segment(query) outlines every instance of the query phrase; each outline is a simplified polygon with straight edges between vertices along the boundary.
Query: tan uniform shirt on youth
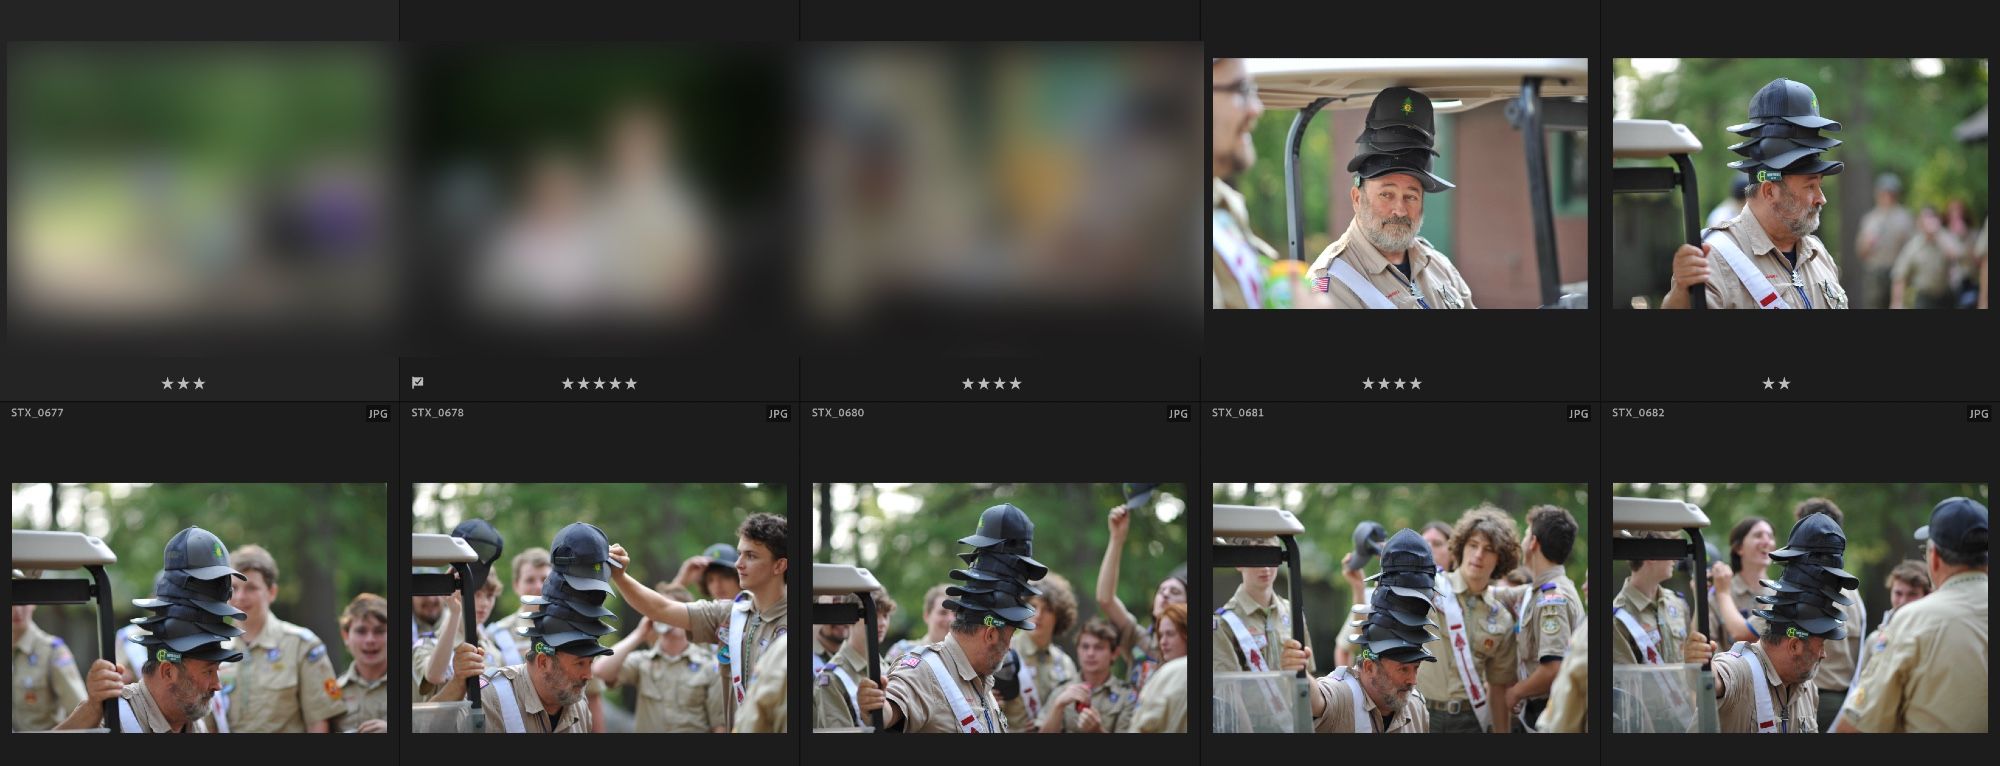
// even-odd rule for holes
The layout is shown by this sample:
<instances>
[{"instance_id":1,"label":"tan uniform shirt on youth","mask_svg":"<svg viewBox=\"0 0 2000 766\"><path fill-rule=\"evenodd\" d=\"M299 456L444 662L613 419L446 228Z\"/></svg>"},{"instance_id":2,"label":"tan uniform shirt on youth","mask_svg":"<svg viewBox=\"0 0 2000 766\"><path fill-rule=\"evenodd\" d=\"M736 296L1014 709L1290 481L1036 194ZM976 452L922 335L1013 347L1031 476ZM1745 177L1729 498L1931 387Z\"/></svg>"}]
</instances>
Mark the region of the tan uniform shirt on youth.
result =
<instances>
[{"instance_id":1,"label":"tan uniform shirt on youth","mask_svg":"<svg viewBox=\"0 0 2000 766\"><path fill-rule=\"evenodd\" d=\"M336 718L347 711L325 645L308 629L267 615L265 625L253 642L240 635L229 643L244 654L243 661L222 664L223 683L228 690L228 724L231 733L294 733L306 731L308 723Z\"/></svg>"},{"instance_id":2,"label":"tan uniform shirt on youth","mask_svg":"<svg viewBox=\"0 0 2000 766\"><path fill-rule=\"evenodd\" d=\"M787 599L781 598L759 610L752 606L745 622L746 635L739 645L745 657L737 658L728 657L730 616L737 601L707 600L687 604L688 630L691 642L715 645L720 678L725 687L725 717L733 723L737 703L736 694L730 683L731 662L744 663L743 682L746 691L754 679L757 659L774 638L787 632ZM748 605L752 603L745 591L742 603Z\"/></svg>"},{"instance_id":3,"label":"tan uniform shirt on youth","mask_svg":"<svg viewBox=\"0 0 2000 766\"><path fill-rule=\"evenodd\" d=\"M48 731L59 723L85 699L85 691L74 657L61 638L51 635L30 621L13 648L12 726L15 731Z\"/></svg>"},{"instance_id":4,"label":"tan uniform shirt on youth","mask_svg":"<svg viewBox=\"0 0 2000 766\"><path fill-rule=\"evenodd\" d=\"M725 703L728 691L712 654L702 645L690 643L682 653L667 654L654 645L630 652L620 670L618 678L619 685L632 689L636 697L634 731L644 733L676 732L701 733L728 726Z\"/></svg>"}]
</instances>

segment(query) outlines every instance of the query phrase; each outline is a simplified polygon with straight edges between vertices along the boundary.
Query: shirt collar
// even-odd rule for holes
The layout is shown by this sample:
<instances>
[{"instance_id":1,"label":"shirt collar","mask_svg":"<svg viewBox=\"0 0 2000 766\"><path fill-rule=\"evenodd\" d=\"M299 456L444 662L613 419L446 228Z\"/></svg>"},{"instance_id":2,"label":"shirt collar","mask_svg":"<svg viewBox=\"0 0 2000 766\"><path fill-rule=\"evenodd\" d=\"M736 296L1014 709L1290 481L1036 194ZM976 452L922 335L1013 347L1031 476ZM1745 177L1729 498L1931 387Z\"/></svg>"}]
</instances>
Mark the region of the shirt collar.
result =
<instances>
[{"instance_id":1,"label":"shirt collar","mask_svg":"<svg viewBox=\"0 0 2000 766\"><path fill-rule=\"evenodd\" d=\"M1630 604L1632 610L1642 612L1651 610L1657 599L1647 596L1633 585L1629 575L1625 580L1618 597Z\"/></svg>"},{"instance_id":2,"label":"shirt collar","mask_svg":"<svg viewBox=\"0 0 2000 766\"><path fill-rule=\"evenodd\" d=\"M1750 249L1750 255L1769 255L1782 261L1782 256L1777 255L1779 250L1758 218L1750 205L1746 204L1734 221L1731 228L1741 230L1743 239ZM1795 268L1803 267L1808 260L1816 254L1817 250L1813 245L1813 240L1808 235L1800 237L1795 249L1797 260Z\"/></svg>"},{"instance_id":3,"label":"shirt collar","mask_svg":"<svg viewBox=\"0 0 2000 766\"><path fill-rule=\"evenodd\" d=\"M975 680L979 677L962 647L957 640L957 632L951 632L943 642L945 658L953 668L960 679L970 682Z\"/></svg>"},{"instance_id":4,"label":"shirt collar","mask_svg":"<svg viewBox=\"0 0 2000 766\"><path fill-rule=\"evenodd\" d=\"M366 679L358 674L358 662L351 662L346 671L340 676L338 683L343 686L351 682L359 684L368 689L373 689L380 685L388 679L389 674L385 672L383 676L372 681Z\"/></svg>"},{"instance_id":5,"label":"shirt collar","mask_svg":"<svg viewBox=\"0 0 2000 766\"><path fill-rule=\"evenodd\" d=\"M1227 604L1229 608L1242 614L1255 614L1266 611L1275 611L1280 603L1274 592L1271 605L1266 606L1257 604L1247 593L1247 585L1239 585L1234 594Z\"/></svg>"}]
</instances>

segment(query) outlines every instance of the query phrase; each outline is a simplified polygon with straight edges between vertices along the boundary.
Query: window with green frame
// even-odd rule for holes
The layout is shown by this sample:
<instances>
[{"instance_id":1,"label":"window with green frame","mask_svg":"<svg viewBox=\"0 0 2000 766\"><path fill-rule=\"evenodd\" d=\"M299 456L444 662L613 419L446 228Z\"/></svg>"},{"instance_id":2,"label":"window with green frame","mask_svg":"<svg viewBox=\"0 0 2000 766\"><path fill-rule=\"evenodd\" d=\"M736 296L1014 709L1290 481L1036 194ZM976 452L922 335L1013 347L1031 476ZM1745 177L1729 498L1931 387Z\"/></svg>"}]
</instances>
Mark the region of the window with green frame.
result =
<instances>
[{"instance_id":1,"label":"window with green frame","mask_svg":"<svg viewBox=\"0 0 2000 766\"><path fill-rule=\"evenodd\" d=\"M1583 132L1562 131L1551 134L1553 149L1550 158L1551 197L1554 214L1560 216L1583 216L1588 214L1589 147L1587 134Z\"/></svg>"}]
</instances>

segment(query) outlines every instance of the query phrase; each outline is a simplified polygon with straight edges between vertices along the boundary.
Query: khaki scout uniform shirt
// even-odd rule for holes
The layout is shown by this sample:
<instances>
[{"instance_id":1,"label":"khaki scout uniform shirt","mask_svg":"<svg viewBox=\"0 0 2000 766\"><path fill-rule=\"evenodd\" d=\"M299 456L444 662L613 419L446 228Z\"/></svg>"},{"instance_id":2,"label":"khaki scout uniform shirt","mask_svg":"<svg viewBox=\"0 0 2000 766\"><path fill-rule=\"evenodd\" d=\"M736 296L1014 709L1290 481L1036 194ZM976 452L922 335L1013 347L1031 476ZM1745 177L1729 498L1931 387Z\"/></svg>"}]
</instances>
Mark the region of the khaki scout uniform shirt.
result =
<instances>
[{"instance_id":1,"label":"khaki scout uniform shirt","mask_svg":"<svg viewBox=\"0 0 2000 766\"><path fill-rule=\"evenodd\" d=\"M1761 609L1765 606L1754 600L1756 596L1771 596L1773 591L1760 585L1746 584L1741 576L1732 576L1729 581L1731 597L1739 613L1750 612ZM1726 648L1733 645L1740 638L1728 634L1724 631L1719 603L1711 593L1709 607L1711 626L1706 635L1720 647ZM1753 614L1743 614L1744 619L1752 631L1761 636L1766 623L1764 619ZM1761 571L1756 574L1759 579L1766 579Z\"/></svg>"},{"instance_id":2,"label":"khaki scout uniform shirt","mask_svg":"<svg viewBox=\"0 0 2000 766\"><path fill-rule=\"evenodd\" d=\"M368 720L380 719L387 722L388 700L387 673L372 681L364 679L358 671L356 664L351 662L349 667L337 680L340 691L340 697L347 711L330 727L336 732L353 730Z\"/></svg>"},{"instance_id":3,"label":"khaki scout uniform shirt","mask_svg":"<svg viewBox=\"0 0 2000 766\"><path fill-rule=\"evenodd\" d=\"M1240 586L1222 609L1235 613L1241 619L1254 642L1261 642L1261 646L1250 647L1261 653L1266 670L1280 670L1283 641L1291 637L1291 606L1286 598L1273 594L1271 606L1258 606L1248 595L1245 586ZM1244 647L1238 646L1235 634L1219 612L1212 616L1212 670L1223 672L1246 671L1250 669ZM1308 631L1304 646L1311 648L1312 642Z\"/></svg>"},{"instance_id":4,"label":"khaki scout uniform shirt","mask_svg":"<svg viewBox=\"0 0 2000 766\"><path fill-rule=\"evenodd\" d=\"M1185 733L1187 729L1187 658L1183 656L1166 662L1152 672L1141 692L1137 709L1127 716L1119 731L1126 733L1153 733L1174 732Z\"/></svg>"},{"instance_id":5,"label":"khaki scout uniform shirt","mask_svg":"<svg viewBox=\"0 0 2000 766\"><path fill-rule=\"evenodd\" d=\"M725 721L733 721L738 701L730 682L730 662L740 661L745 664L743 683L746 691L754 680L758 657L773 640L787 632L787 599L782 597L760 610L755 610L748 591L744 591L742 603L752 610L745 623L746 636L741 643L742 658L728 658L728 631L731 613L737 601L707 600L687 604L688 630L691 642L715 645L720 679L725 688Z\"/></svg>"},{"instance_id":6,"label":"khaki scout uniform shirt","mask_svg":"<svg viewBox=\"0 0 2000 766\"><path fill-rule=\"evenodd\" d=\"M940 653L947 669L956 681L956 690L941 689L932 670L926 667L922 652L912 652L898 659L885 680L886 703L894 706L901 717L900 728L907 733L962 733L948 694L957 694L966 701L977 720L977 726L982 733L1008 733L1007 720L993 696L991 675L978 675L957 640L957 633L949 633L944 641L925 647L928 651Z\"/></svg>"},{"instance_id":7,"label":"khaki scout uniform shirt","mask_svg":"<svg viewBox=\"0 0 2000 766\"><path fill-rule=\"evenodd\" d=\"M412 650L412 677L415 691L412 702L424 702L442 688L442 684L433 684L424 678L425 668L432 654L438 650L439 637L431 635L422 639ZM485 653L484 663L489 672L501 666L502 653L483 628L479 633L479 646ZM451 638L451 647L463 642L461 635Z\"/></svg>"},{"instance_id":8,"label":"khaki scout uniform shirt","mask_svg":"<svg viewBox=\"0 0 2000 766\"><path fill-rule=\"evenodd\" d=\"M1494 685L1511 685L1517 681L1517 670L1513 614L1491 584L1479 595L1468 594L1463 576L1456 571L1438 575L1448 580L1465 621L1464 632L1474 664L1473 672L1484 682L1486 695L1494 694ZM1443 610L1434 608L1429 615L1431 622L1438 626L1437 634L1445 640L1430 646L1438 661L1420 664L1416 686L1426 699L1436 703L1469 702L1470 697L1460 677L1456 653L1450 645L1451 636Z\"/></svg>"},{"instance_id":9,"label":"khaki scout uniform shirt","mask_svg":"<svg viewBox=\"0 0 2000 766\"><path fill-rule=\"evenodd\" d=\"M1952 296L1952 260L1947 251L1960 249L1962 245L1951 231L1942 226L1933 234L1918 230L1909 238L1899 254L1892 269L1892 281L1905 283L1904 306L1918 308L1949 307Z\"/></svg>"},{"instance_id":10,"label":"khaki scout uniform shirt","mask_svg":"<svg viewBox=\"0 0 2000 766\"><path fill-rule=\"evenodd\" d=\"M816 662L823 665L814 668L814 686L813 696L814 728L845 728L874 725L865 714L862 721L856 722L854 704L846 687L832 670L824 668L823 663L832 662L847 673L855 682L870 677L865 653L843 641L831 661L816 654ZM892 668L892 660L886 658L881 661L881 669L885 674Z\"/></svg>"},{"instance_id":11,"label":"khaki scout uniform shirt","mask_svg":"<svg viewBox=\"0 0 2000 766\"><path fill-rule=\"evenodd\" d=\"M1895 617L1882 631L1883 650L1869 656L1859 680L1843 706L1842 721L1866 732L1988 732L1988 574L1970 570L1951 577L1928 596L1897 609Z\"/></svg>"},{"instance_id":12,"label":"khaki scout uniform shirt","mask_svg":"<svg viewBox=\"0 0 2000 766\"><path fill-rule=\"evenodd\" d=\"M14 731L47 731L57 725L85 700L85 690L73 656L61 638L55 637L29 622L13 648L12 726Z\"/></svg>"},{"instance_id":13,"label":"khaki scout uniform shirt","mask_svg":"<svg viewBox=\"0 0 2000 766\"><path fill-rule=\"evenodd\" d=\"M1799 293L1792 285L1792 274L1795 269L1813 309L1847 309L1850 300L1839 282L1839 267L1821 241L1814 235L1805 235L1795 247L1798 263L1796 269L1791 268L1748 205L1736 218L1713 227L1712 231L1721 232L1735 243L1752 265L1761 271L1781 300L1791 309L1807 309ZM1756 309L1761 307L1721 254L1715 253L1706 257L1711 273L1706 289L1707 308Z\"/></svg>"},{"instance_id":14,"label":"khaki scout uniform shirt","mask_svg":"<svg viewBox=\"0 0 2000 766\"><path fill-rule=\"evenodd\" d=\"M586 700L580 697L577 701L556 711L553 722L534 685L531 663L500 668L498 674L510 680L515 707L522 721L524 733L589 733L591 726L590 716ZM507 733L496 680L484 685L480 692L482 707L486 714L485 731L489 733Z\"/></svg>"},{"instance_id":15,"label":"khaki scout uniform shirt","mask_svg":"<svg viewBox=\"0 0 2000 766\"><path fill-rule=\"evenodd\" d=\"M1549 701L1534 725L1537 731L1548 733L1579 733L1587 731L1588 689L1588 624L1579 624L1570 637L1571 652L1563 661L1551 686Z\"/></svg>"},{"instance_id":16,"label":"khaki scout uniform shirt","mask_svg":"<svg viewBox=\"0 0 2000 766\"><path fill-rule=\"evenodd\" d=\"M1717 711L1721 733L1758 733L1756 701L1751 685L1755 681L1748 664L1751 660L1761 663L1779 733L1817 733L1817 691L1810 679L1798 684L1785 684L1768 658L1761 643L1750 643L1748 651L1741 658L1727 652L1715 653L1711 665L1721 695L1718 699Z\"/></svg>"},{"instance_id":17,"label":"khaki scout uniform shirt","mask_svg":"<svg viewBox=\"0 0 2000 766\"><path fill-rule=\"evenodd\" d=\"M1105 682L1090 689L1089 706L1099 715L1101 732L1119 732L1138 707L1140 693L1128 683L1114 675L1108 675ZM1069 733L1080 733L1082 724L1080 712L1074 705L1066 706L1062 712L1063 731ZM1054 691L1058 694L1071 686L1081 685L1085 682L1079 680Z\"/></svg>"},{"instance_id":18,"label":"khaki scout uniform shirt","mask_svg":"<svg viewBox=\"0 0 2000 766\"><path fill-rule=\"evenodd\" d=\"M347 711L325 645L308 629L267 615L265 625L254 641L245 642L246 635L230 640L245 655L243 661L224 664L225 672L233 670L233 677L222 681L229 688L228 719L231 733L297 733L306 731L307 723L336 718Z\"/></svg>"},{"instance_id":19,"label":"khaki scout uniform shirt","mask_svg":"<svg viewBox=\"0 0 2000 766\"><path fill-rule=\"evenodd\" d=\"M209 732L201 720L190 721L177 730L173 728L161 709L146 688L145 682L141 680L124 686L120 694L121 699L129 706L141 727L140 733L186 733L203 734Z\"/></svg>"},{"instance_id":20,"label":"khaki scout uniform shirt","mask_svg":"<svg viewBox=\"0 0 2000 766\"><path fill-rule=\"evenodd\" d=\"M675 732L706 733L727 725L725 700L726 684L717 671L715 658L703 645L690 644L681 653L667 654L656 644L631 652L619 670L618 684L636 689L635 733Z\"/></svg>"},{"instance_id":21,"label":"khaki scout uniform shirt","mask_svg":"<svg viewBox=\"0 0 2000 766\"><path fill-rule=\"evenodd\" d=\"M1532 586L1518 586L1501 594L1520 603L1522 588L1532 587L1535 593L1529 597L1519 626L1517 647L1520 664L1531 672L1546 658L1566 658L1571 652L1569 640L1576 627L1587 625L1587 620L1580 596L1562 567L1557 566L1538 574ZM1545 695L1522 699L1542 699Z\"/></svg>"},{"instance_id":22,"label":"khaki scout uniform shirt","mask_svg":"<svg viewBox=\"0 0 2000 766\"><path fill-rule=\"evenodd\" d=\"M1252 233L1242 195L1219 179L1212 181L1212 308L1237 309L1263 307L1265 277L1278 257L1276 251Z\"/></svg>"},{"instance_id":23,"label":"khaki scout uniform shirt","mask_svg":"<svg viewBox=\"0 0 2000 766\"><path fill-rule=\"evenodd\" d=\"M1329 276L1327 294L1334 302L1336 308L1363 309L1368 308L1360 297L1337 278L1330 278L1328 270L1336 257L1345 260L1399 309L1421 309L1402 274L1364 235L1357 218L1351 222L1345 233L1322 251L1310 269L1308 285L1316 285L1319 278ZM1473 309L1472 292L1448 258L1422 237L1417 237L1406 253L1413 282L1431 309Z\"/></svg>"},{"instance_id":24,"label":"khaki scout uniform shirt","mask_svg":"<svg viewBox=\"0 0 2000 766\"><path fill-rule=\"evenodd\" d=\"M1046 649L1038 649L1033 641L1031 632L1017 630L1011 641L1010 647L1019 653L1024 670L1030 667L1034 668L1036 697L1043 710L1057 688L1078 679L1080 673L1074 661L1053 640ZM1036 728L1038 721L1030 717L1024 696L1018 696L1013 699L1001 701L1001 706L1013 731L1026 732ZM1048 626L1053 630L1053 623L1050 619Z\"/></svg>"},{"instance_id":25,"label":"khaki scout uniform shirt","mask_svg":"<svg viewBox=\"0 0 2000 766\"><path fill-rule=\"evenodd\" d=\"M1661 664L1678 664L1684 662L1685 643L1693 626L1694 616L1684 600L1677 593L1662 586L1656 587L1657 597L1650 598L1632 586L1629 576L1613 602L1613 607L1629 614L1643 627L1658 652ZM1644 660L1638 655L1636 639L1632 636L1623 621L1613 617L1612 624L1615 639L1612 655L1614 664L1644 664Z\"/></svg>"},{"instance_id":26,"label":"khaki scout uniform shirt","mask_svg":"<svg viewBox=\"0 0 2000 766\"><path fill-rule=\"evenodd\" d=\"M1822 692L1833 691L1846 692L1854 676L1855 665L1866 639L1863 633L1865 627L1860 593L1849 589L1841 592L1853 602L1845 606L1836 606L1845 624L1848 634L1844 640L1824 642L1825 656L1813 678L1816 688Z\"/></svg>"},{"instance_id":27,"label":"khaki scout uniform shirt","mask_svg":"<svg viewBox=\"0 0 2000 766\"><path fill-rule=\"evenodd\" d=\"M1330 674L1314 680L1314 693L1320 695L1325 703L1321 715L1313 718L1314 733L1355 734L1355 714L1352 693L1345 681L1337 680ZM1387 712L1388 718L1384 719L1384 710L1377 707L1372 697L1364 692L1362 697L1366 709L1360 713L1367 715L1373 733L1428 733L1428 712L1424 697L1420 691L1412 689L1401 708ZM1347 667L1346 674L1358 674L1357 667Z\"/></svg>"},{"instance_id":28,"label":"khaki scout uniform shirt","mask_svg":"<svg viewBox=\"0 0 2000 766\"><path fill-rule=\"evenodd\" d=\"M788 729L788 684L786 651L788 636L780 633L772 640L756 661L753 678L748 681L743 705L733 719L731 732L736 733L785 733Z\"/></svg>"}]
</instances>

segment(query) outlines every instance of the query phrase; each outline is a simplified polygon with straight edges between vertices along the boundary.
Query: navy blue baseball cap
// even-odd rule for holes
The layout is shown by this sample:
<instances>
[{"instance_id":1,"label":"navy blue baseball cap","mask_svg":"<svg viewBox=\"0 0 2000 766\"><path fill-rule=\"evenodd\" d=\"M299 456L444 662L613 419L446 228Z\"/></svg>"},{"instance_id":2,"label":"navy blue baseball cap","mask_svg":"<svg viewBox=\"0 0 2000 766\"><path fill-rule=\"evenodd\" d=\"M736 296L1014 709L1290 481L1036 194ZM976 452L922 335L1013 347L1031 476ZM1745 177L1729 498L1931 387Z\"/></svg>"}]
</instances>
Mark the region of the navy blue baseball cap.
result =
<instances>
[{"instance_id":1,"label":"navy blue baseball cap","mask_svg":"<svg viewBox=\"0 0 2000 766\"><path fill-rule=\"evenodd\" d=\"M1920 542L1928 541L1954 553L1971 555L1988 552L1988 508L1982 504L1966 497L1953 497L1942 501L1934 507L1929 524L1916 531L1916 540Z\"/></svg>"}]
</instances>

